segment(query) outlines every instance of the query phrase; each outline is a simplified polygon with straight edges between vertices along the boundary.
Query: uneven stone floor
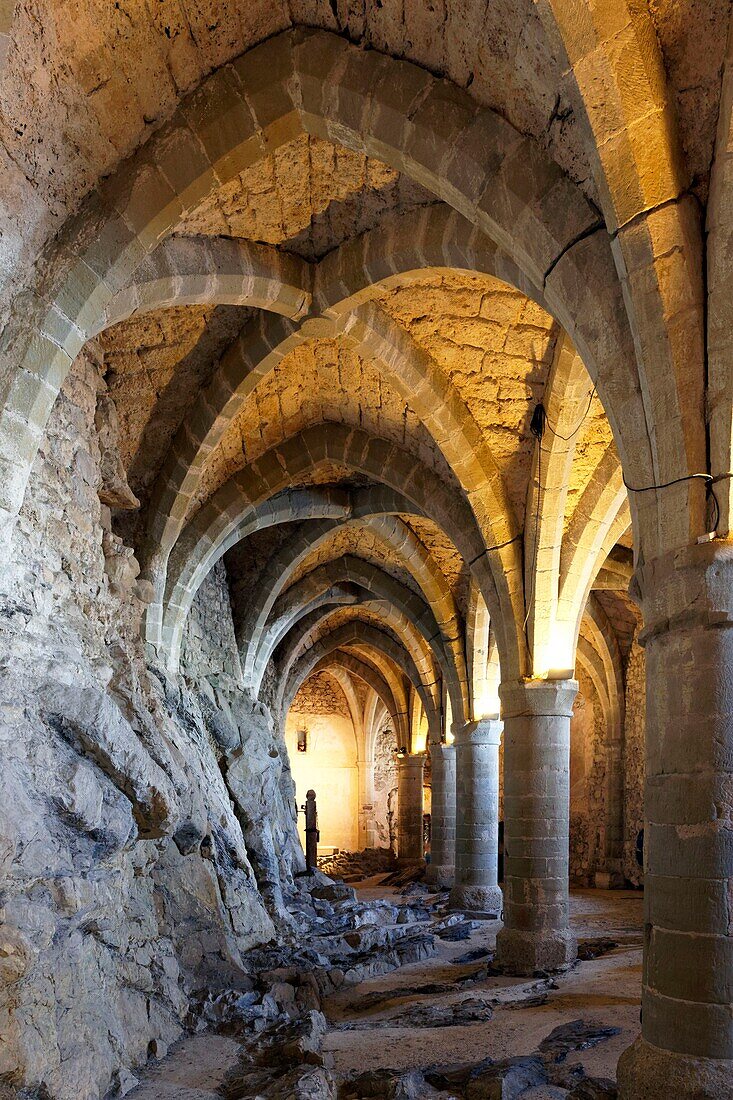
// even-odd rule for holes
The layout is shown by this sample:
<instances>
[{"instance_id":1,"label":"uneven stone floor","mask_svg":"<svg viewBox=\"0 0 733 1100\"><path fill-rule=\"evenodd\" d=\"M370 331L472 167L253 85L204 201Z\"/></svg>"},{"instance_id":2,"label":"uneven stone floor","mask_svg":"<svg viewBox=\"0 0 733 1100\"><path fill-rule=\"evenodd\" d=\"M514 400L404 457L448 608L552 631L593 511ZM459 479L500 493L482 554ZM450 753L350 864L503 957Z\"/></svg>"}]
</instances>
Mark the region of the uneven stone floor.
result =
<instances>
[{"instance_id":1,"label":"uneven stone floor","mask_svg":"<svg viewBox=\"0 0 733 1100\"><path fill-rule=\"evenodd\" d=\"M619 942L619 948L595 960L584 962L554 982L559 988L547 990L542 980L492 977L451 994L411 997L409 1003L425 1002L437 1007L467 998L508 999L508 1008L496 1007L491 1021L458 1027L419 1029L382 1026L375 1030L348 1031L330 1030L323 1047L334 1054L336 1075L366 1067L413 1068L443 1062L467 1062L529 1054L555 1026L577 1019L621 1028L620 1034L592 1049L569 1055L567 1062L581 1061L590 1075L615 1078L617 1058L638 1034L642 952L642 923L643 893L585 890L572 894L572 922L579 939L609 937ZM399 999L401 989L429 982L450 982L474 969L471 965L457 966L450 961L482 946L493 951L499 922L486 922L469 939L453 943L438 940L437 956L340 992L329 999L324 1009L331 1024L358 1019L385 1019L409 1002ZM369 1011L359 1010L359 1000L373 991L393 994L393 999ZM521 998L538 993L548 998L544 1005L512 1008L511 994L521 1006Z\"/></svg>"},{"instance_id":2,"label":"uneven stone floor","mask_svg":"<svg viewBox=\"0 0 733 1100\"><path fill-rule=\"evenodd\" d=\"M460 980L476 972L478 960L459 964L454 961L472 952L493 951L498 921L481 922L468 938L454 942L438 939L436 956L340 990L325 1000L323 1008L329 1024L322 1051L332 1059L331 1071L338 1082L364 1070L422 1068L436 1064L461 1063L531 1054L555 1027L580 1019L589 1024L620 1029L619 1033L591 1048L569 1053L563 1065L581 1062L589 1076L615 1079L618 1057L639 1032L643 895L639 892L574 890L571 900L572 922L579 940L614 939L620 946L597 958L581 962L572 971L549 981L542 978L522 979L491 976L461 984ZM223 1093L217 1090L237 1064L241 1050L237 1041L217 1035L201 1034L180 1042L163 1061L145 1074L141 1085L128 1094L134 1100L219 1100ZM493 1018L456 1026L418 1026L395 1018L424 1005L426 1018L444 1015L446 1009L462 1001L492 1003ZM400 902L402 894L379 886L379 877L357 887L360 901L385 897ZM528 1100L555 1100L568 1095L567 1091L543 1084L520 1094ZM439 992L419 993L416 988L427 984L438 985ZM432 1096L450 1097L450 1092L431 1092Z\"/></svg>"}]
</instances>

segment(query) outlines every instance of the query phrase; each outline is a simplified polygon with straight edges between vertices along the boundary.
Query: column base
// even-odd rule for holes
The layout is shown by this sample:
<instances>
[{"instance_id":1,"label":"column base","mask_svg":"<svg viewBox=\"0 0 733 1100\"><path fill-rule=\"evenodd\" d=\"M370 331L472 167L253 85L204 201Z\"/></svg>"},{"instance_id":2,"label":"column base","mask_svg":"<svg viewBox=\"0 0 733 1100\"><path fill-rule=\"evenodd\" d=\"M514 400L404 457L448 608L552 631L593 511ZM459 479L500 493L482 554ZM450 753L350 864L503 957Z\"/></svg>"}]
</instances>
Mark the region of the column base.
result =
<instances>
[{"instance_id":1,"label":"column base","mask_svg":"<svg viewBox=\"0 0 733 1100\"><path fill-rule=\"evenodd\" d=\"M520 976L530 976L537 971L555 972L569 968L577 958L577 940L569 930L549 930L545 932L522 931L502 928L497 935L496 963L504 973Z\"/></svg>"},{"instance_id":2,"label":"column base","mask_svg":"<svg viewBox=\"0 0 733 1100\"><path fill-rule=\"evenodd\" d=\"M415 856L406 856L404 857L398 857L396 861L398 867L404 869L404 868L413 867L417 869L427 866L424 858Z\"/></svg>"},{"instance_id":3,"label":"column base","mask_svg":"<svg viewBox=\"0 0 733 1100\"><path fill-rule=\"evenodd\" d=\"M498 918L503 908L503 896L500 887L486 887L457 884L452 888L449 900L449 908L467 911L494 915Z\"/></svg>"},{"instance_id":4,"label":"column base","mask_svg":"<svg viewBox=\"0 0 733 1100\"><path fill-rule=\"evenodd\" d=\"M452 888L455 878L455 867L451 864L435 864L431 862L427 865L425 881L430 884L439 886L443 888Z\"/></svg>"},{"instance_id":5,"label":"column base","mask_svg":"<svg viewBox=\"0 0 733 1100\"><path fill-rule=\"evenodd\" d=\"M733 1100L733 1060L688 1056L657 1047L640 1036L620 1057L617 1071L619 1094L619 1100L658 1100L662 1096L673 1097L677 1100Z\"/></svg>"}]
</instances>

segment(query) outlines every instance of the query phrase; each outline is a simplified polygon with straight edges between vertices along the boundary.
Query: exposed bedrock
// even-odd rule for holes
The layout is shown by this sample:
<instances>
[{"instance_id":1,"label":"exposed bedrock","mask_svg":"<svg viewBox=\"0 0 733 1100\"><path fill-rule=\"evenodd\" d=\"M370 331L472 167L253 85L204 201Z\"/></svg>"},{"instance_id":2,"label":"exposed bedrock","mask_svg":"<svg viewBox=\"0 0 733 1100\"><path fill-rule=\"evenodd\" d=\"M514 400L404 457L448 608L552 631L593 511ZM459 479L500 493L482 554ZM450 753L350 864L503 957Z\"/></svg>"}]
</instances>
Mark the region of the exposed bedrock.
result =
<instances>
[{"instance_id":1,"label":"exposed bedrock","mask_svg":"<svg viewBox=\"0 0 733 1100\"><path fill-rule=\"evenodd\" d=\"M182 1034L194 993L230 986L241 970L243 952L272 938L283 891L299 864L292 789L283 743L265 707L233 693L225 672L202 665L174 678L147 659L139 635L143 604L136 559L111 530L108 508L99 499L109 469L101 444L110 447L110 422L99 424L108 406L97 401L104 388L92 358L78 363L54 411L45 453L36 461L10 567L3 572L0 608L0 736L3 764L0 774L0 1083L44 1087L56 1100L91 1100L124 1083L132 1068Z\"/></svg>"}]
</instances>

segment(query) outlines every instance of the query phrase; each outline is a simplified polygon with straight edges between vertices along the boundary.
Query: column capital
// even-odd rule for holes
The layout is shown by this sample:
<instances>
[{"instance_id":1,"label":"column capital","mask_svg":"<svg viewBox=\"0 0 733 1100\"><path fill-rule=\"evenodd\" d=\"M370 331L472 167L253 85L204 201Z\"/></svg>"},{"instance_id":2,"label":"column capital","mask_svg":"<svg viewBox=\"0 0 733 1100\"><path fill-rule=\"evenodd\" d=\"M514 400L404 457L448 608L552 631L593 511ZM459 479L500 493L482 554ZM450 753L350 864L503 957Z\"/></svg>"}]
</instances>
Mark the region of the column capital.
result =
<instances>
[{"instance_id":1,"label":"column capital","mask_svg":"<svg viewBox=\"0 0 733 1100\"><path fill-rule=\"evenodd\" d=\"M504 719L518 717L539 717L543 716L572 717L573 705L578 689L578 683L575 679L545 680L537 680L505 682L500 685L499 692L502 705L502 715Z\"/></svg>"},{"instance_id":2,"label":"column capital","mask_svg":"<svg viewBox=\"0 0 733 1100\"><path fill-rule=\"evenodd\" d=\"M405 768L423 768L425 761L425 753L415 753L417 754L398 755L397 759L398 767Z\"/></svg>"},{"instance_id":3,"label":"column capital","mask_svg":"<svg viewBox=\"0 0 733 1100\"><path fill-rule=\"evenodd\" d=\"M629 592L642 605L644 616L644 627L639 636L639 641L643 646L652 637L679 629L718 627L733 623L733 541L716 540L675 550L646 561L636 569Z\"/></svg>"},{"instance_id":4,"label":"column capital","mask_svg":"<svg viewBox=\"0 0 733 1100\"><path fill-rule=\"evenodd\" d=\"M451 728L456 746L475 744L491 744L496 745L500 743L503 726L502 720L497 717L479 719L466 723L456 723Z\"/></svg>"}]
</instances>

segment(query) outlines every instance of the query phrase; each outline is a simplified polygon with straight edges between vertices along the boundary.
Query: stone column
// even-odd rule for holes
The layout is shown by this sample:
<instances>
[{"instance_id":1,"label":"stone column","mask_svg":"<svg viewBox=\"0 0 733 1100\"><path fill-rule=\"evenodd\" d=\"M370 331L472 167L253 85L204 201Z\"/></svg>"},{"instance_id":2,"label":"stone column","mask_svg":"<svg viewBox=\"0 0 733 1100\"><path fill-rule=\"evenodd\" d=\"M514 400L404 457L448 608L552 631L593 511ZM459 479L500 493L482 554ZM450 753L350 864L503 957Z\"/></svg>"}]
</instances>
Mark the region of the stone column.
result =
<instances>
[{"instance_id":1,"label":"stone column","mask_svg":"<svg viewBox=\"0 0 733 1100\"><path fill-rule=\"evenodd\" d=\"M456 817L455 882L450 898L451 907L499 916L502 909L502 892L498 885L499 744L503 724L497 719L484 719L454 728L456 759Z\"/></svg>"},{"instance_id":2,"label":"stone column","mask_svg":"<svg viewBox=\"0 0 733 1100\"><path fill-rule=\"evenodd\" d=\"M623 759L623 738L620 720L619 727L609 739L607 746L606 763L606 792L607 808L604 861L609 886L613 888L624 887L623 866L624 838L624 782ZM596 886L600 885L598 873L596 875Z\"/></svg>"},{"instance_id":3,"label":"stone column","mask_svg":"<svg viewBox=\"0 0 733 1100\"><path fill-rule=\"evenodd\" d=\"M398 756L398 807L397 836L398 858L401 863L414 863L422 861L424 857L423 838L423 778L424 756L420 754Z\"/></svg>"},{"instance_id":4,"label":"stone column","mask_svg":"<svg viewBox=\"0 0 733 1100\"><path fill-rule=\"evenodd\" d=\"M359 755L357 759L358 787L359 794L358 831L359 845L361 849L374 847L376 842L373 801L374 797L373 786L373 761Z\"/></svg>"},{"instance_id":5,"label":"stone column","mask_svg":"<svg viewBox=\"0 0 733 1100\"><path fill-rule=\"evenodd\" d=\"M501 684L500 692L504 725L504 842L505 846L504 927L497 936L497 960L509 973L530 974L537 970L561 970L576 958L577 946L569 927L569 773L570 723L577 686L576 680L536 681Z\"/></svg>"},{"instance_id":6,"label":"stone column","mask_svg":"<svg viewBox=\"0 0 733 1100\"><path fill-rule=\"evenodd\" d=\"M360 836L360 842L364 848L375 848L377 845L376 831L374 817L374 808L373 804L364 804L361 809L360 814L361 825Z\"/></svg>"},{"instance_id":7,"label":"stone column","mask_svg":"<svg viewBox=\"0 0 733 1100\"><path fill-rule=\"evenodd\" d=\"M646 646L645 903L644 969L642 983L642 1036L622 1056L617 1069L622 1100L642 1100L666 1096L681 1100L733 1097L733 771L733 544L702 544L646 563L635 577L641 593L645 627L639 640Z\"/></svg>"},{"instance_id":8,"label":"stone column","mask_svg":"<svg viewBox=\"0 0 733 1100\"><path fill-rule=\"evenodd\" d=\"M454 746L433 742L430 746L432 777L431 824L431 860L427 868L426 881L445 887L453 886L454 876L456 819L456 760Z\"/></svg>"}]
</instances>

